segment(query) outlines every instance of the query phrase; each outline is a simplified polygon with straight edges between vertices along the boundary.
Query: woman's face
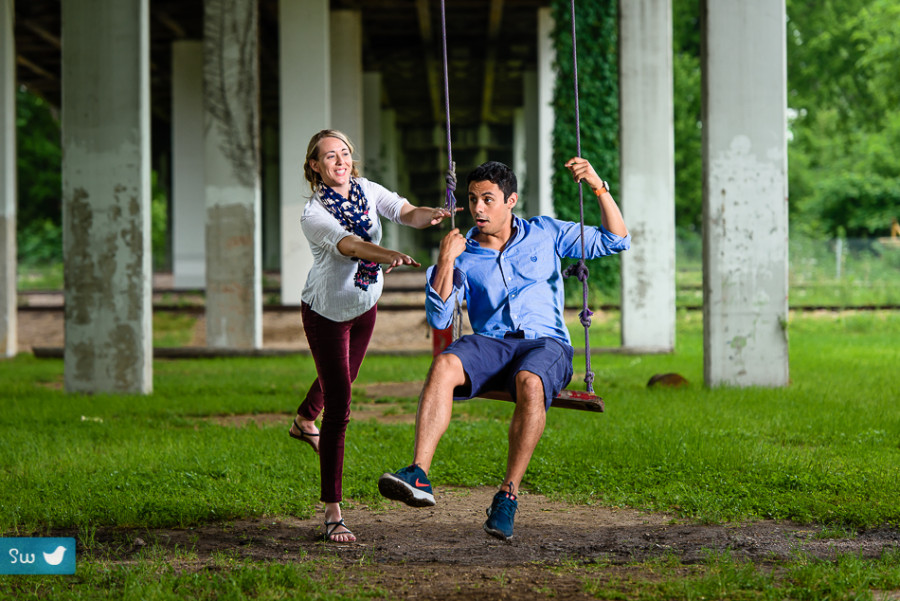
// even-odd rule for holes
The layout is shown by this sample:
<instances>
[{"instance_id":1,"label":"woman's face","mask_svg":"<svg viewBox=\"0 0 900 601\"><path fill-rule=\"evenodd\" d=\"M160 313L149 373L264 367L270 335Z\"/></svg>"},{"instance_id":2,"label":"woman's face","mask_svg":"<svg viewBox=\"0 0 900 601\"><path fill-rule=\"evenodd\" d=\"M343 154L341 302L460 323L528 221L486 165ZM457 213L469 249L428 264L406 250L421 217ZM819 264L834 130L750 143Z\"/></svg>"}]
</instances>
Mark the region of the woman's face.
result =
<instances>
[{"instance_id":1,"label":"woman's face","mask_svg":"<svg viewBox=\"0 0 900 601\"><path fill-rule=\"evenodd\" d=\"M340 139L333 137L325 137L318 143L318 159L310 159L310 167L319 174L326 185L332 188L341 188L348 185L352 169L352 157L349 147Z\"/></svg>"}]
</instances>

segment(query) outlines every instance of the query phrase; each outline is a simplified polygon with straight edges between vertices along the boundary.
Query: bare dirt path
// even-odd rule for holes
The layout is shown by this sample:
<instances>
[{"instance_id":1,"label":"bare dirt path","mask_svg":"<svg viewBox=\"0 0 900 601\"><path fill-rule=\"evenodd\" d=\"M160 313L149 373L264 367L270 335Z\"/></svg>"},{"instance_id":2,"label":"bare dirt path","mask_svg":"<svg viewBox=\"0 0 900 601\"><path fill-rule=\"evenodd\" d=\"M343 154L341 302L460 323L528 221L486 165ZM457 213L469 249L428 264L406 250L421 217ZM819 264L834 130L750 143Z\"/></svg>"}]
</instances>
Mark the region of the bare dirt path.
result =
<instances>
[{"instance_id":1,"label":"bare dirt path","mask_svg":"<svg viewBox=\"0 0 900 601\"><path fill-rule=\"evenodd\" d=\"M712 552L728 552L735 558L770 564L796 557L798 551L820 558L834 558L839 552L875 558L885 549L900 544L899 532L887 530L867 532L852 539L817 538L818 528L766 521L739 525L714 526L680 522L664 514L648 514L624 508L574 506L523 492L513 540L505 543L486 535L480 526L494 489L436 488L436 507L414 509L392 502L386 511L351 503L343 514L360 540L354 544L322 543L321 515L305 520L282 516L206 525L196 528L134 531L108 530L98 532L95 539L101 550L93 552L116 562L130 562L147 543L174 550L194 549L198 558L176 567L186 570L210 569L220 557L268 562L292 562L323 558L348 586L385 591L389 599L591 599L582 586L585 578L614 579L633 572L630 562L671 556L686 564L698 563ZM653 574L643 571L641 577L653 580Z\"/></svg>"}]
</instances>

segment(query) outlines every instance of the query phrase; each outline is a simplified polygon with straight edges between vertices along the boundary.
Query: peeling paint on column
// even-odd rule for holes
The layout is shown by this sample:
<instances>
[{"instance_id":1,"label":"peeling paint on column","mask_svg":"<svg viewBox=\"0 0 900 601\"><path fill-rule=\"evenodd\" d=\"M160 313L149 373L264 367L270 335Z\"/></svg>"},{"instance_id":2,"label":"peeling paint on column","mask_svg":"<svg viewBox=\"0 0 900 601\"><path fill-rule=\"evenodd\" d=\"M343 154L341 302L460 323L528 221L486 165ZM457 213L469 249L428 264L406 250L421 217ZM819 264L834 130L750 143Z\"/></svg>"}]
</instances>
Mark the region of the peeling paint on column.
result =
<instances>
[{"instance_id":1,"label":"peeling paint on column","mask_svg":"<svg viewBox=\"0 0 900 601\"><path fill-rule=\"evenodd\" d=\"M76 381L83 382L89 382L93 379L95 372L95 348L93 344L87 343L77 343L69 346L69 350L73 353L74 357L70 364L73 366L73 377Z\"/></svg>"},{"instance_id":2,"label":"peeling paint on column","mask_svg":"<svg viewBox=\"0 0 900 601\"><path fill-rule=\"evenodd\" d=\"M105 346L113 351L113 361L109 363L113 372L107 375L115 382L117 390L131 390L135 388L137 372L132 368L140 360L139 345L139 337L133 328L127 324L118 324L112 330Z\"/></svg>"},{"instance_id":3,"label":"peeling paint on column","mask_svg":"<svg viewBox=\"0 0 900 601\"><path fill-rule=\"evenodd\" d=\"M706 225L708 229L705 241L708 265L704 277L704 306L710 327L719 333L709 333L705 351L705 363L710 375L715 381L740 385L783 385L786 381L786 347L783 335L775 328L786 317L786 261L787 229L786 215L779 214L781 207L774 207L767 199L783 196L785 174L778 166L781 162L761 162L753 151L751 140L745 134L733 137L728 149L711 160L709 187L718 191L718 199ZM727 324L732 324L743 333L729 337ZM775 150L767 149L761 155L772 156ZM727 349L725 356L718 356L717 349Z\"/></svg>"},{"instance_id":4,"label":"peeling paint on column","mask_svg":"<svg viewBox=\"0 0 900 601\"><path fill-rule=\"evenodd\" d=\"M206 276L207 346L221 348L260 348L262 344L261 287L261 242L259 162L258 46L257 3L253 0L205 0L204 5L204 65L206 217Z\"/></svg>"},{"instance_id":5,"label":"peeling paint on column","mask_svg":"<svg viewBox=\"0 0 900 601\"><path fill-rule=\"evenodd\" d=\"M65 387L68 392L152 393L152 341L149 239L150 192L149 133L148 4L146 0L82 0L77 3L62 3L63 37L68 44L62 59L63 103L63 209L66 310L65 337Z\"/></svg>"},{"instance_id":6,"label":"peeling paint on column","mask_svg":"<svg viewBox=\"0 0 900 601\"><path fill-rule=\"evenodd\" d=\"M63 207L66 226L64 275L65 287L68 297L65 307L66 321L80 325L90 324L90 308L89 295L96 287L93 260L89 251L93 220L93 213L88 202L89 196L84 188L79 187L74 190L71 199L65 202Z\"/></svg>"},{"instance_id":7,"label":"peeling paint on column","mask_svg":"<svg viewBox=\"0 0 900 601\"><path fill-rule=\"evenodd\" d=\"M207 344L212 347L225 348L255 348L258 324L247 317L254 315L257 305L260 301L254 257L257 251L253 235L255 228L253 208L242 205L221 205L208 208L206 241L208 262L207 273Z\"/></svg>"}]
</instances>

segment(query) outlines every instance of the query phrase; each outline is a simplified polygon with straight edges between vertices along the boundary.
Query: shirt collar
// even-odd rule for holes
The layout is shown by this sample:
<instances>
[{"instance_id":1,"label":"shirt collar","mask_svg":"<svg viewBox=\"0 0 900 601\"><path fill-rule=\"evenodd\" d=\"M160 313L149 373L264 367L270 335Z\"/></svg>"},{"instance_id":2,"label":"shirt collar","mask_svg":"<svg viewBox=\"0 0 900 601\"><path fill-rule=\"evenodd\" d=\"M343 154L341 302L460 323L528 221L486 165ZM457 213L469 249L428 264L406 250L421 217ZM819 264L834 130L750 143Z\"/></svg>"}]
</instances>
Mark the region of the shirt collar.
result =
<instances>
[{"instance_id":1,"label":"shirt collar","mask_svg":"<svg viewBox=\"0 0 900 601\"><path fill-rule=\"evenodd\" d=\"M507 245L507 248L513 243L517 242L521 238L524 233L523 220L513 213L512 218L514 232L510 241ZM467 243L467 248L481 249L480 243L476 240L474 238L478 231L477 227L473 227L466 233Z\"/></svg>"}]
</instances>

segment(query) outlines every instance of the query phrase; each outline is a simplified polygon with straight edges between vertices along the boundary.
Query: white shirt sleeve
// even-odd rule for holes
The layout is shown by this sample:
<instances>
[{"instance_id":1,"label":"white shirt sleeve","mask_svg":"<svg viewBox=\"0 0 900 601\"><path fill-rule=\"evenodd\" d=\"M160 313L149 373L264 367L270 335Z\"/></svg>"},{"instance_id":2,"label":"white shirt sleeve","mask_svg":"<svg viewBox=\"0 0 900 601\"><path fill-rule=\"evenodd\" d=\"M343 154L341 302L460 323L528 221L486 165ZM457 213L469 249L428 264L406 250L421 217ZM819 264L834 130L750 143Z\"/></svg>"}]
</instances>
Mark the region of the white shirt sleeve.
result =
<instances>
[{"instance_id":1,"label":"white shirt sleeve","mask_svg":"<svg viewBox=\"0 0 900 601\"><path fill-rule=\"evenodd\" d=\"M410 204L406 199L395 192L389 190L377 183L363 178L359 178L365 194L367 198L370 202L374 202L377 213L382 216L395 223L400 223L400 214L402 209L405 205Z\"/></svg>"},{"instance_id":2,"label":"white shirt sleeve","mask_svg":"<svg viewBox=\"0 0 900 601\"><path fill-rule=\"evenodd\" d=\"M345 230L335 218L321 203L316 194L307 204L301 218L301 227L304 235L311 245L320 247L330 253L341 255L337 248L337 244L345 237L350 236L351 232Z\"/></svg>"}]
</instances>

